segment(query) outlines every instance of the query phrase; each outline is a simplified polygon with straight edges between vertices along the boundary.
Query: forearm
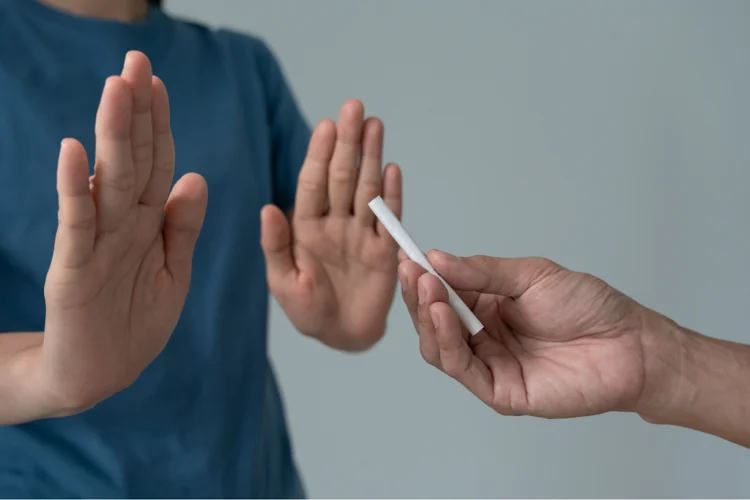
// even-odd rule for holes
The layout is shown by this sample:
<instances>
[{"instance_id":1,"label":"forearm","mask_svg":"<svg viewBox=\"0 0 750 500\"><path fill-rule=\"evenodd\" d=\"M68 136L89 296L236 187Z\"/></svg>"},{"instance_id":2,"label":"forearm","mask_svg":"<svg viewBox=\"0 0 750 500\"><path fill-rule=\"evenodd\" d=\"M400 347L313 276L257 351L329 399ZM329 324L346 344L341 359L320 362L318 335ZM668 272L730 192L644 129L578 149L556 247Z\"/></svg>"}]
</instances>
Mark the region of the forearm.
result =
<instances>
[{"instance_id":1,"label":"forearm","mask_svg":"<svg viewBox=\"0 0 750 500\"><path fill-rule=\"evenodd\" d=\"M682 327L665 317L649 311L644 321L643 345L646 370L646 382L637 412L646 420L653 423L681 426L714 435L750 448L750 346L707 337Z\"/></svg>"},{"instance_id":2,"label":"forearm","mask_svg":"<svg viewBox=\"0 0 750 500\"><path fill-rule=\"evenodd\" d=\"M10 425L58 415L60 413L52 400L44 397L36 379L37 375L32 368L34 364L34 357L38 354L42 341L42 333L1 333L0 338L0 425Z\"/></svg>"}]
</instances>

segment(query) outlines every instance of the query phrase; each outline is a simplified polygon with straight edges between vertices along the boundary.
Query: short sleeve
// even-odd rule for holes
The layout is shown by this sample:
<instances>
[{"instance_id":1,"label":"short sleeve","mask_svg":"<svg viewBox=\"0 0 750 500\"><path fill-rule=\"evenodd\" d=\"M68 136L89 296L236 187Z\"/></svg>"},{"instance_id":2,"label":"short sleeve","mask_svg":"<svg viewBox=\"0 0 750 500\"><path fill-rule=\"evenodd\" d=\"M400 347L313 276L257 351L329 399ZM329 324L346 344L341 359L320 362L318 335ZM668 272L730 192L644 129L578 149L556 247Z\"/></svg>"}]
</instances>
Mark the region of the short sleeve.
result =
<instances>
[{"instance_id":1,"label":"short sleeve","mask_svg":"<svg viewBox=\"0 0 750 500\"><path fill-rule=\"evenodd\" d=\"M288 84L282 69L276 57L264 42L258 41L258 61L260 74L265 93L271 145L272 163L273 203L285 211L291 209L294 205L298 174L304 160L311 134L310 128L303 116Z\"/></svg>"}]
</instances>

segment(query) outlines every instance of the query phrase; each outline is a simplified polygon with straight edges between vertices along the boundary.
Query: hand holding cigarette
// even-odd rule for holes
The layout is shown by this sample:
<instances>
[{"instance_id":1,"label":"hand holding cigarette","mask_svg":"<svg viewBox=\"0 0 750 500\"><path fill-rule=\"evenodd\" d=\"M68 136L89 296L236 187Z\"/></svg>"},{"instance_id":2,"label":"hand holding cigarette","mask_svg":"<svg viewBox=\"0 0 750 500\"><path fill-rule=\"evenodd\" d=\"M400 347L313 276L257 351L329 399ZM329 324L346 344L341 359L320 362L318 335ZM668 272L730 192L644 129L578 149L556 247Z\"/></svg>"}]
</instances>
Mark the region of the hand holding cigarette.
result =
<instances>
[{"instance_id":1,"label":"hand holding cigarette","mask_svg":"<svg viewBox=\"0 0 750 500\"><path fill-rule=\"evenodd\" d=\"M403 227L396 216L388 207L383 199L379 195L369 203L370 208L397 243L406 256L421 266L424 270L438 278L446 289L449 303L467 330L474 335L483 329L483 325L451 287L433 268L426 257Z\"/></svg>"}]
</instances>

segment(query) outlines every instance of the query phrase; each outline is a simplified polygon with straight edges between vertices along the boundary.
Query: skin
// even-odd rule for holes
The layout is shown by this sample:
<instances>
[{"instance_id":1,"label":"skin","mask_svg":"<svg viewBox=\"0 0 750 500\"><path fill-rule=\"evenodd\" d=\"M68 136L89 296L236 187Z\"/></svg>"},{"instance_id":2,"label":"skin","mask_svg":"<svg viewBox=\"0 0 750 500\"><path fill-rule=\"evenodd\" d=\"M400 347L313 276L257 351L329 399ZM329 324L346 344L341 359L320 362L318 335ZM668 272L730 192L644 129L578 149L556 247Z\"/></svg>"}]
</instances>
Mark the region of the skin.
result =
<instances>
[{"instance_id":1,"label":"skin","mask_svg":"<svg viewBox=\"0 0 750 500\"><path fill-rule=\"evenodd\" d=\"M198 174L187 174L172 187L175 152L170 126L167 91L143 53L129 52L121 74L107 79L96 120L95 176L88 178L86 151L76 139L66 139L61 145L58 169L59 223L52 260L45 285L46 321L44 332L6 333L0 337L0 426L80 412L131 385L166 345L178 321L189 288L193 250L204 219L208 195L205 180ZM356 351L370 347L384 335L386 317L395 293L397 260L396 245L370 212L365 203L380 194L397 214L401 211L401 173L394 163L382 169L383 125L375 116L366 119L363 103L352 99L342 106L338 121L324 120L315 128L300 175L296 204L291 220L272 204L261 210L261 241L267 263L267 277L270 289L299 331L339 350ZM145 2L118 2L118 9L102 12L102 2L48 0L55 8L110 19L135 18Z\"/></svg>"},{"instance_id":2,"label":"skin","mask_svg":"<svg viewBox=\"0 0 750 500\"><path fill-rule=\"evenodd\" d=\"M148 9L148 4L147 0L110 0L106 1L96 0L38 0L38 1L61 11L80 16L105 20L123 22L135 22L143 19L147 15Z\"/></svg>"},{"instance_id":3,"label":"skin","mask_svg":"<svg viewBox=\"0 0 750 500\"><path fill-rule=\"evenodd\" d=\"M190 283L193 248L201 228L207 203L206 181L198 174L187 174L172 187L175 152L170 128L168 96L163 82L151 74L150 62L142 54L130 53L126 59L121 75L107 79L96 119L95 174L89 179L87 154L76 139L64 139L60 149L57 178L59 222L52 259L45 284L46 318L44 334L14 334L2 346L6 360L2 388L11 393L7 397L19 404L3 406L0 421L5 424L78 412L130 385L165 346L179 318ZM13 344L25 348L9 356Z\"/></svg>"},{"instance_id":4,"label":"skin","mask_svg":"<svg viewBox=\"0 0 750 500\"><path fill-rule=\"evenodd\" d=\"M0 336L0 425L78 412L130 384L163 347L176 323L188 287L192 250L203 220L207 193L202 177L190 173L169 190L174 164L166 91L141 53L128 55L122 75L107 81L97 119L96 176L87 180L85 153L79 142L68 138L61 146L57 183L60 200L60 225L45 291L48 318L44 333L7 333ZM678 425L713 434L750 447L750 389L741 381L750 380L750 346L710 338L685 328L629 298L594 276L574 272L541 258L504 259L481 256L460 258L432 251L431 263L471 307L487 328L470 339L449 306L443 284L403 257L398 270L404 299L419 335L420 349L425 360L454 378L500 414L563 418L617 411L633 411L651 423ZM383 126L376 118L365 119L362 104L352 100L343 106L338 123L326 120L316 127L299 180L297 204L291 219L271 205L262 209L262 240L270 288L298 330L336 348L360 351L382 337L395 281L395 246L365 207L368 200L380 193L398 215L402 207L399 167L390 165L381 173ZM138 21L147 14L146 0L40 0L72 14L124 22ZM164 228L155 222L164 213Z\"/></svg>"},{"instance_id":5,"label":"skin","mask_svg":"<svg viewBox=\"0 0 750 500\"><path fill-rule=\"evenodd\" d=\"M267 205L262 212L262 244L266 256L268 281L271 291L298 330L335 348L351 351L363 350L374 344L384 334L386 317L391 305L396 287L397 247L384 228L378 223L366 203L381 194L395 213L401 213L401 178L399 168L391 163L382 174L383 124L376 118L363 119L364 109L359 101L349 101L342 107L338 126L328 119L321 122L313 133L306 160L300 172L295 209L291 225L277 207ZM361 165L358 172L356 165L361 155Z\"/></svg>"},{"instance_id":6,"label":"skin","mask_svg":"<svg viewBox=\"0 0 750 500\"><path fill-rule=\"evenodd\" d=\"M399 275L403 298L418 333L421 353L425 361L451 376L501 415L528 415L547 418L568 418L618 411L634 412L651 423L678 425L713 434L749 448L750 442L750 392L745 381L750 380L750 346L703 337L646 308L593 275L572 271L543 258L458 257L434 250L427 255L432 265L472 309L486 329L470 337L447 302L447 291L440 281L400 253Z\"/></svg>"}]
</instances>

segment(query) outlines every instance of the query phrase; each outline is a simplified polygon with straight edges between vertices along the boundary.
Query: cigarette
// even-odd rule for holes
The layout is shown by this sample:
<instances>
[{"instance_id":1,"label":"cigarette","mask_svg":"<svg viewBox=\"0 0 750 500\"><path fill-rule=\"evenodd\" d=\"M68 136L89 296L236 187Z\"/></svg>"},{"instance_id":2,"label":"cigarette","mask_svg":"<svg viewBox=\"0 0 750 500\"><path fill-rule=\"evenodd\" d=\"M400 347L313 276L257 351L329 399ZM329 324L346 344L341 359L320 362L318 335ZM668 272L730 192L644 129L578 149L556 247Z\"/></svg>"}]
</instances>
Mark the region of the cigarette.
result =
<instances>
[{"instance_id":1,"label":"cigarette","mask_svg":"<svg viewBox=\"0 0 750 500\"><path fill-rule=\"evenodd\" d=\"M371 210L409 258L421 266L429 273L437 277L444 285L448 293L448 302L470 334L474 335L483 329L483 325L453 289L436 271L425 256L381 197L379 196L367 203Z\"/></svg>"}]
</instances>

